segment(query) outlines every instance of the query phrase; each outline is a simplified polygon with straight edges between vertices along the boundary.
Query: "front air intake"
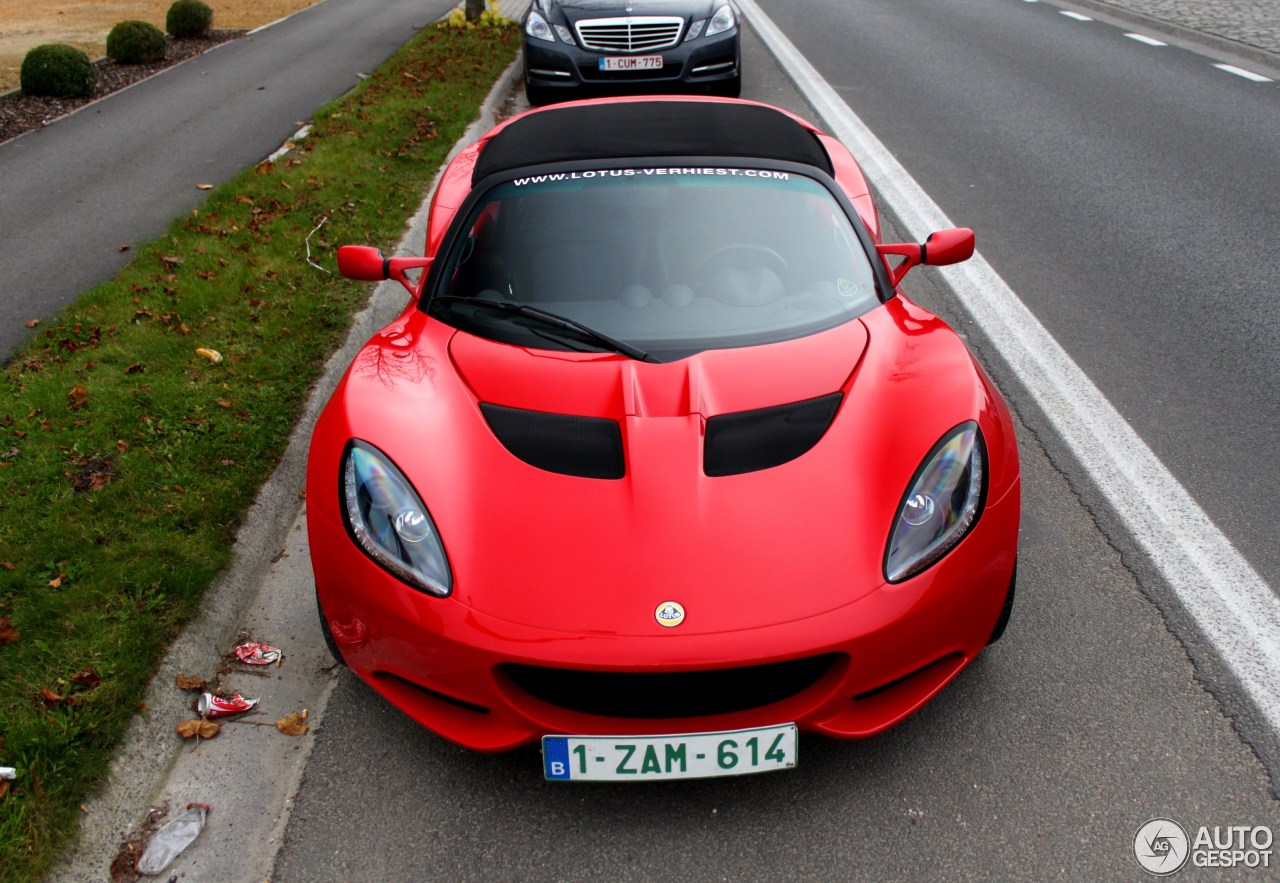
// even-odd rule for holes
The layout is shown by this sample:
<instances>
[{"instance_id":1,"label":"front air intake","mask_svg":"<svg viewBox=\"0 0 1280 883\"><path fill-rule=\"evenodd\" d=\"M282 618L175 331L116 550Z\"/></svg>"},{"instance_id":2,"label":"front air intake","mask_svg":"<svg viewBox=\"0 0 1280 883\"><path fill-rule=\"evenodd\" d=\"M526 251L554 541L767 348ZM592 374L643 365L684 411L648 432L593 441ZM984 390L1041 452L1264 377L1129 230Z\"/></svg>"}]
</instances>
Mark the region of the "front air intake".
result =
<instances>
[{"instance_id":1,"label":"front air intake","mask_svg":"<svg viewBox=\"0 0 1280 883\"><path fill-rule=\"evenodd\" d=\"M541 412L481 403L480 408L492 432L510 453L528 464L547 471L577 477L599 479L623 479L626 469L620 428L616 421L608 419Z\"/></svg>"},{"instance_id":2,"label":"front air intake","mask_svg":"<svg viewBox=\"0 0 1280 883\"><path fill-rule=\"evenodd\" d=\"M612 717L651 719L698 717L749 711L788 699L816 684L840 658L836 653L746 667L699 671L649 672L621 672L561 669L509 663L501 668L518 688L540 701L575 712Z\"/></svg>"}]
</instances>

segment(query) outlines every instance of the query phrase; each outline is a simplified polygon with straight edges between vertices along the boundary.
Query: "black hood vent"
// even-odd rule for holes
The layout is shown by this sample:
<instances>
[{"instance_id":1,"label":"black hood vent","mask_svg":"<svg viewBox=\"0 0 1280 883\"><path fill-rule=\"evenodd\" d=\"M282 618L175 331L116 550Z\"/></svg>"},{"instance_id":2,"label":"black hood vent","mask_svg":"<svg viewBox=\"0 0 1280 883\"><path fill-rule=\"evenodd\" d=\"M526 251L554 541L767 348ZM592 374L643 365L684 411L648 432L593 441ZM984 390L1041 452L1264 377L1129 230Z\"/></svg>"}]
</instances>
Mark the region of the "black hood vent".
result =
<instances>
[{"instance_id":1,"label":"black hood vent","mask_svg":"<svg viewBox=\"0 0 1280 883\"><path fill-rule=\"evenodd\" d=\"M528 464L547 471L576 477L602 479L620 479L625 476L626 468L619 425L611 419L566 415L518 409L481 402L480 408L492 432L510 453Z\"/></svg>"},{"instance_id":2,"label":"black hood vent","mask_svg":"<svg viewBox=\"0 0 1280 883\"><path fill-rule=\"evenodd\" d=\"M823 436L833 420L842 399L842 393L834 393L826 396L773 407L714 416L707 421L704 455L704 471L707 476L720 477L759 471L776 467L799 457L812 448Z\"/></svg>"}]
</instances>

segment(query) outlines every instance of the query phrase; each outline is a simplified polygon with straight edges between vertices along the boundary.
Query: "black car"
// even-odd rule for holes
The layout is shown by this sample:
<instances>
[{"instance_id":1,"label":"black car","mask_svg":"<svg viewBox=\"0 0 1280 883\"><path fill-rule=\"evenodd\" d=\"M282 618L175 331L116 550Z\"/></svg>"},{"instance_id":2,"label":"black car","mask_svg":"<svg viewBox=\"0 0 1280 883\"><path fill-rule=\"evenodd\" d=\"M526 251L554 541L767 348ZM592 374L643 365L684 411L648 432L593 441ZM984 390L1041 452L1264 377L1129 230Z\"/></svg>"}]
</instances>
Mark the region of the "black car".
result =
<instances>
[{"instance_id":1,"label":"black car","mask_svg":"<svg viewBox=\"0 0 1280 883\"><path fill-rule=\"evenodd\" d=\"M738 97L741 85L740 14L729 0L534 0L524 19L524 70L526 94L533 105L577 97L585 91L654 91L689 87L721 96Z\"/></svg>"}]
</instances>

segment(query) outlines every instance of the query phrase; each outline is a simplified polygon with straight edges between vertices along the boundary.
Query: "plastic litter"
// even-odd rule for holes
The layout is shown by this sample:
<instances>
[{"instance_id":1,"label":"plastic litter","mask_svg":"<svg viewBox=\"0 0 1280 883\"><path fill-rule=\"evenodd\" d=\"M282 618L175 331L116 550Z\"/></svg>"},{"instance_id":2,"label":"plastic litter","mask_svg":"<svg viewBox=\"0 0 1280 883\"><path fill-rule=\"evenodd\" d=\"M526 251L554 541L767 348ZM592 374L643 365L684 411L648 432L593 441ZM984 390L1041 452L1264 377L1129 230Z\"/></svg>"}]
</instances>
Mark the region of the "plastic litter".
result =
<instances>
[{"instance_id":1,"label":"plastic litter","mask_svg":"<svg viewBox=\"0 0 1280 883\"><path fill-rule=\"evenodd\" d=\"M234 652L240 662L252 665L266 665L278 662L282 655L279 649L263 643L251 642L236 647Z\"/></svg>"},{"instance_id":2,"label":"plastic litter","mask_svg":"<svg viewBox=\"0 0 1280 883\"><path fill-rule=\"evenodd\" d=\"M210 807L206 804L193 803L188 805L186 811L171 820L156 831L139 861L137 867L139 873L150 876L158 875L183 851L195 840L204 826Z\"/></svg>"},{"instance_id":3,"label":"plastic litter","mask_svg":"<svg viewBox=\"0 0 1280 883\"><path fill-rule=\"evenodd\" d=\"M7 780L11 781L16 780L16 768L12 767L6 767L0 766L0 780Z\"/></svg>"}]
</instances>

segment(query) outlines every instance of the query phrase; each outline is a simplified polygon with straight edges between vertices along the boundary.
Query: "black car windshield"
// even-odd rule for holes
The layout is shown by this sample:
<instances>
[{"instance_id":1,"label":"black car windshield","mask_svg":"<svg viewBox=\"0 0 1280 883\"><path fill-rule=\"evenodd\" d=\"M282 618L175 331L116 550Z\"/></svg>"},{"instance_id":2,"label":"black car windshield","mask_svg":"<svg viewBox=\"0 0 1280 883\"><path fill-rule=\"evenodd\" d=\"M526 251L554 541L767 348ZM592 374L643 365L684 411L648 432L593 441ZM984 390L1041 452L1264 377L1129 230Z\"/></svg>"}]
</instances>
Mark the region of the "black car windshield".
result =
<instances>
[{"instance_id":1,"label":"black car windshield","mask_svg":"<svg viewBox=\"0 0 1280 883\"><path fill-rule=\"evenodd\" d=\"M757 345L801 337L848 321L879 304L874 273L847 215L823 183L794 172L764 168L608 168L536 175L498 184L476 203L442 266L430 314L472 333L514 344L551 349L605 351L611 348L583 334L550 333L545 324L512 309L488 309L472 299L533 306L666 361L707 349Z\"/></svg>"}]
</instances>

